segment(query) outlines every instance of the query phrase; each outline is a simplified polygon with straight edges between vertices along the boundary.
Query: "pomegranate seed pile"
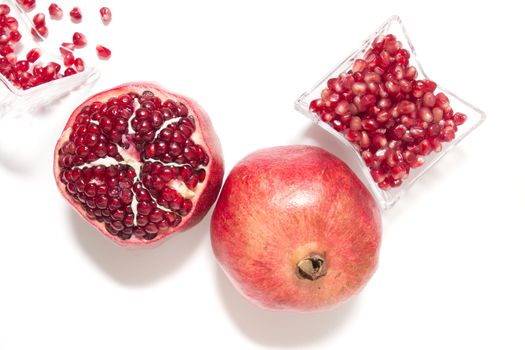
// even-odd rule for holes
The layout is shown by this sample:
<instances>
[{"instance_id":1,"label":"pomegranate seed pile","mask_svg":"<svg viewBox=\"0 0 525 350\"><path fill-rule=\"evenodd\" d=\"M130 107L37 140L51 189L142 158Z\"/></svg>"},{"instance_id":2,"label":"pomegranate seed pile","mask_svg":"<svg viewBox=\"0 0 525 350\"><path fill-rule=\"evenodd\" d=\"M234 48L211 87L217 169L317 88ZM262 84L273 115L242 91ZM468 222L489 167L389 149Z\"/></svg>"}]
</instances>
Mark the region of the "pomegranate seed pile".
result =
<instances>
[{"instance_id":1,"label":"pomegranate seed pile","mask_svg":"<svg viewBox=\"0 0 525 350\"><path fill-rule=\"evenodd\" d=\"M63 59L63 66L56 62L50 62L46 65L39 61L43 53L37 48L30 49L24 57L18 57L17 53L22 47L22 35L19 30L19 21L11 15L11 8L6 4L0 4L0 73L4 76L17 88L25 90L47 82L84 71L85 65L82 58L74 56L74 50L85 47L88 41L84 34L77 32L73 34L72 43L63 43L60 48ZM35 40L45 40L49 33L46 23L46 17L44 13L38 13L33 16L31 34ZM49 7L49 17L53 20L60 20L63 16L63 11L57 4L53 3ZM16 0L24 11L29 12L35 9L36 0ZM111 20L111 11L106 6L99 10L103 24L108 24ZM97 44L96 49L99 58L108 59L111 55L111 50ZM82 16L79 7L74 7L70 13L72 21L76 23L81 21Z\"/></svg>"},{"instance_id":2,"label":"pomegranate seed pile","mask_svg":"<svg viewBox=\"0 0 525 350\"><path fill-rule=\"evenodd\" d=\"M320 99L313 100L310 104L310 110L319 116L319 118L344 135L356 148L369 168L373 179L382 190L400 186L411 170L424 164L425 158L429 153L441 151L443 142L449 142L455 138L457 127L465 122L466 115L454 112L449 104L449 98L441 92L435 93L437 85L431 80L417 80L417 69L409 64L410 55L394 35L388 35L377 37L362 59L356 59L351 70L328 80L327 87L322 91Z\"/></svg>"},{"instance_id":3,"label":"pomegranate seed pile","mask_svg":"<svg viewBox=\"0 0 525 350\"><path fill-rule=\"evenodd\" d=\"M83 207L89 218L104 224L108 232L123 240L127 240L134 236L139 239L151 240L180 223L183 216L188 215L194 205L192 201L195 189L207 176L205 168L209 162L209 157L203 148L191 138L195 133L195 120L184 104L170 99L162 100L149 91L140 94L130 93L110 98L104 102L96 102L84 107L74 122L71 133L58 152L58 163L61 170L60 179L73 199Z\"/></svg>"}]
</instances>

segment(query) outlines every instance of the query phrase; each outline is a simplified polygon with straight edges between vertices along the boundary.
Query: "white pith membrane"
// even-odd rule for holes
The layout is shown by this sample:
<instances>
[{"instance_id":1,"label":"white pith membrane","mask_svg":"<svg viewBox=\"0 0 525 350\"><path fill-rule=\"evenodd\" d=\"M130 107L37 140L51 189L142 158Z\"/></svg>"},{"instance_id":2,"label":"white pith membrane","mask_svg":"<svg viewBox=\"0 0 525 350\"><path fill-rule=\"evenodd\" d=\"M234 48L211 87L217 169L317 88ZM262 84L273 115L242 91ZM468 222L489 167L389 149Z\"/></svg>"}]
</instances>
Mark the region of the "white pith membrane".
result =
<instances>
[{"instance_id":1,"label":"white pith membrane","mask_svg":"<svg viewBox=\"0 0 525 350\"><path fill-rule=\"evenodd\" d=\"M144 141L142 150L138 151L134 142L134 137L139 134L132 126L132 122L135 118L137 109L141 107L139 98L134 98L132 105L133 111L127 122L127 129L122 135L122 144L115 143L107 136L107 144L116 146L118 155L122 158L122 161L108 155L93 161L67 167L61 167L61 179L65 186L69 183L62 179L62 175L65 171L82 170L101 166L106 169L117 166L130 167L134 170L134 177L131 181L133 185L129 188L132 194L132 200L129 205L133 214L133 227L125 227L133 231L140 226L137 219L139 215L137 195L134 188L135 183L141 184L143 189L149 193L150 199L154 204L156 208L168 213L173 213L178 217L174 225L152 234L148 233L138 237L132 233L121 234L122 232L115 233L108 229L109 232L123 240L127 240L131 238L151 240L180 224L182 217L187 215L193 210L193 205L188 212L181 213L182 209L174 210L164 205L159 204L158 198L162 195L159 190L156 196L154 191L146 187L141 178L146 164L159 164L164 167L176 168L180 170L190 167L195 175L199 169L206 170L208 163L203 163L200 159L198 166L192 165L188 162L181 163L177 162L166 162L146 155L146 147L160 140L159 136L160 132L170 126L176 127L182 119L193 119L193 132L184 140L191 140L195 146L199 146L206 155L201 136L195 125L195 117L190 109L182 101L178 101L174 96L169 96L170 100L183 104L188 110L188 115L184 117L176 116L164 121L160 127L155 131L153 141ZM194 189L189 188L182 178L175 177L165 182L165 187L175 191L185 200L190 200L194 198L205 180L200 178ZM102 185L104 182L93 176L86 184ZM71 197L85 209L89 210L84 203L77 200L76 196L68 192ZM60 150L64 149L67 142L73 142L71 129L69 135ZM90 119L88 125L100 125L99 121ZM110 226L109 222L94 218L99 222ZM128 206L123 203L120 209L125 210ZM67 154L59 153L59 157L64 158ZM76 119L71 128L77 123ZM124 92L119 96L128 94ZM101 130L100 135L105 135ZM181 145L183 150L186 146ZM165 102L167 98L160 101ZM98 101L104 103L108 101Z\"/></svg>"}]
</instances>

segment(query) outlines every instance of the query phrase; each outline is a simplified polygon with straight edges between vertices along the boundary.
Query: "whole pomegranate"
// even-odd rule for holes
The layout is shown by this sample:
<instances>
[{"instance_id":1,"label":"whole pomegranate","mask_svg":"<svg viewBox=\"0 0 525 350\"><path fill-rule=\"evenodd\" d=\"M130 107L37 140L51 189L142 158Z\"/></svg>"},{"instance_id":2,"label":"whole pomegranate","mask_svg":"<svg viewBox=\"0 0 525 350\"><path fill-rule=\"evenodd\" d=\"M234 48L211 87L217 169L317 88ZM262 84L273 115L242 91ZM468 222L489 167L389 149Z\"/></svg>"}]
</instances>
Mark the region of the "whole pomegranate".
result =
<instances>
[{"instance_id":1,"label":"whole pomegranate","mask_svg":"<svg viewBox=\"0 0 525 350\"><path fill-rule=\"evenodd\" d=\"M198 223L216 200L222 183L224 169L221 147L207 114L195 101L181 95L168 92L151 83L130 83L94 95L74 110L56 146L54 160L54 174L59 190L76 211L103 234L119 244L130 246L142 246L157 243L174 233L182 231Z\"/></svg>"},{"instance_id":2,"label":"whole pomegranate","mask_svg":"<svg viewBox=\"0 0 525 350\"><path fill-rule=\"evenodd\" d=\"M224 185L212 217L211 226L212 247L219 263L235 284L246 297L264 308L309 311L327 308L345 300L360 290L376 269L381 235L381 222L378 207L368 191L346 164L333 155L317 147L309 146L285 146L260 150L247 156L234 167Z\"/></svg>"}]
</instances>

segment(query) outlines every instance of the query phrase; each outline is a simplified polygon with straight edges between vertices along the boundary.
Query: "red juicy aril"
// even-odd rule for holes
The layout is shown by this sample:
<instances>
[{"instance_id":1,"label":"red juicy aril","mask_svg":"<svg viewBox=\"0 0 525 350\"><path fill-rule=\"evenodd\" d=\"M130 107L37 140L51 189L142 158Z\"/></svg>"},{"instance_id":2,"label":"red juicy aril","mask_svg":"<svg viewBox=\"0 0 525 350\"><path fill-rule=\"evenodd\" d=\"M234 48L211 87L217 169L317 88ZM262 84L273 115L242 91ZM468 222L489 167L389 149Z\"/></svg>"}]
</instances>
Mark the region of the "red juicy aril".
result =
<instances>
[{"instance_id":1,"label":"red juicy aril","mask_svg":"<svg viewBox=\"0 0 525 350\"><path fill-rule=\"evenodd\" d=\"M24 11L29 12L33 10L36 6L36 0L17 0L17 3L21 6Z\"/></svg>"},{"instance_id":2,"label":"red juicy aril","mask_svg":"<svg viewBox=\"0 0 525 350\"><path fill-rule=\"evenodd\" d=\"M246 157L233 168L224 185L212 217L211 234L213 250L220 264L234 283L248 299L265 308L307 311L327 308L345 300L354 294L369 280L377 265L381 231L380 213L376 204L368 191L346 164L331 154L317 147L307 146L288 146L260 150Z\"/></svg>"},{"instance_id":3,"label":"red juicy aril","mask_svg":"<svg viewBox=\"0 0 525 350\"><path fill-rule=\"evenodd\" d=\"M62 18L63 16L63 10L55 3L51 3L48 9L51 19L58 20Z\"/></svg>"},{"instance_id":4,"label":"red juicy aril","mask_svg":"<svg viewBox=\"0 0 525 350\"><path fill-rule=\"evenodd\" d=\"M111 10L107 7L103 7L99 10L101 17L102 21L104 24L108 24L111 20L112 18L112 14Z\"/></svg>"},{"instance_id":5,"label":"red juicy aril","mask_svg":"<svg viewBox=\"0 0 525 350\"><path fill-rule=\"evenodd\" d=\"M454 113L449 103L448 97L442 92L436 93L437 84L430 80L418 80L416 68L409 65L410 54L392 34L376 38L362 59L355 60L352 70L328 80L327 87L321 92L321 98L311 102L310 109L322 120L344 135L360 153L365 163L370 169L372 178L383 189L398 187L409 174L411 168L415 168L424 164L425 158L431 151L440 152L443 142L449 142L455 138L457 127L465 122L466 116L461 113Z\"/></svg>"},{"instance_id":6,"label":"red juicy aril","mask_svg":"<svg viewBox=\"0 0 525 350\"><path fill-rule=\"evenodd\" d=\"M106 236L120 244L130 246L148 245L162 240L174 233L182 231L198 223L207 212L219 193L224 171L221 147L207 114L196 102L186 97L166 91L149 83L130 83L95 95L80 105L72 114L56 146L54 166L55 177L60 191L77 212Z\"/></svg>"}]
</instances>

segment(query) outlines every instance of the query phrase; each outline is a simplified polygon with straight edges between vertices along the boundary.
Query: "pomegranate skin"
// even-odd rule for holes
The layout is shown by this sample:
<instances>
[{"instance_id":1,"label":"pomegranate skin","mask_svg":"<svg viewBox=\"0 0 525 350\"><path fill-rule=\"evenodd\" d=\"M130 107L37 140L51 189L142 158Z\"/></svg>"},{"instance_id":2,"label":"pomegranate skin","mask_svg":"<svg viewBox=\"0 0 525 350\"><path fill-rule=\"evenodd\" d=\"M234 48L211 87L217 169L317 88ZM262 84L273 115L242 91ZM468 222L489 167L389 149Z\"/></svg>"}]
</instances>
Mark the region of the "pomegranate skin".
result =
<instances>
[{"instance_id":1,"label":"pomegranate skin","mask_svg":"<svg viewBox=\"0 0 525 350\"><path fill-rule=\"evenodd\" d=\"M101 233L112 241L127 248L136 249L153 247L157 246L174 234L188 230L197 224L202 220L218 197L224 175L224 163L221 145L218 137L215 132L210 119L208 115L197 102L190 98L176 93L170 92L156 84L151 82L130 82L93 95L75 109L71 115L55 147L53 168L55 181L60 192L80 216L81 216ZM67 191L65 185L60 179L59 153L61 148L68 139L73 125L84 107L90 105L96 101L104 101L120 95L133 92L139 94L145 91L151 91L158 97L165 99L171 98L184 104L195 118L199 141L208 153L210 161L206 168L207 175L204 182L198 185L203 189L197 192L191 211L183 218L178 226L160 234L156 238L149 240L141 240L133 238L128 240L122 240L108 232L103 223L89 218L85 211L72 197Z\"/></svg>"},{"instance_id":2,"label":"pomegranate skin","mask_svg":"<svg viewBox=\"0 0 525 350\"><path fill-rule=\"evenodd\" d=\"M345 163L333 155L318 147L297 145L270 148L257 151L247 156L233 168L224 185L213 214L211 224L211 240L214 253L220 265L243 295L262 308L301 311L312 311L330 308L346 300L360 290L371 277L377 266L381 235L381 222L379 209L369 192ZM322 264L318 271L312 270L311 257L317 257Z\"/></svg>"}]
</instances>

